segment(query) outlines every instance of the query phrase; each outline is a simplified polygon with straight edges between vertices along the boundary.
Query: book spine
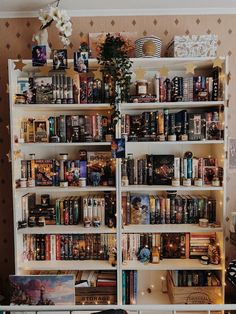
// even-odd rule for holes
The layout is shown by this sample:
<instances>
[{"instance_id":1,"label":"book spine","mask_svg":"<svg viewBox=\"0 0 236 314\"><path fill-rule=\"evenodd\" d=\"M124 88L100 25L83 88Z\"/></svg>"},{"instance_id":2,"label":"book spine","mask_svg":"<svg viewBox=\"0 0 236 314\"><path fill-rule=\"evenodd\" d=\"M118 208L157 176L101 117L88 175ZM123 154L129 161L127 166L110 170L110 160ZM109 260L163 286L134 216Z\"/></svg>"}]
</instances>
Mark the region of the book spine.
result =
<instances>
[{"instance_id":1,"label":"book spine","mask_svg":"<svg viewBox=\"0 0 236 314\"><path fill-rule=\"evenodd\" d=\"M122 273L122 304L125 305L126 303L126 271L123 270Z\"/></svg>"},{"instance_id":2,"label":"book spine","mask_svg":"<svg viewBox=\"0 0 236 314\"><path fill-rule=\"evenodd\" d=\"M51 260L54 261L57 259L57 254L56 239L56 235L50 235L51 252Z\"/></svg>"},{"instance_id":3,"label":"book spine","mask_svg":"<svg viewBox=\"0 0 236 314\"><path fill-rule=\"evenodd\" d=\"M61 259L61 237L58 233L56 236L56 260L60 260L63 259L63 255Z\"/></svg>"},{"instance_id":4,"label":"book spine","mask_svg":"<svg viewBox=\"0 0 236 314\"><path fill-rule=\"evenodd\" d=\"M51 249L50 236L51 235L47 234L45 236L45 260L51 260Z\"/></svg>"}]
</instances>

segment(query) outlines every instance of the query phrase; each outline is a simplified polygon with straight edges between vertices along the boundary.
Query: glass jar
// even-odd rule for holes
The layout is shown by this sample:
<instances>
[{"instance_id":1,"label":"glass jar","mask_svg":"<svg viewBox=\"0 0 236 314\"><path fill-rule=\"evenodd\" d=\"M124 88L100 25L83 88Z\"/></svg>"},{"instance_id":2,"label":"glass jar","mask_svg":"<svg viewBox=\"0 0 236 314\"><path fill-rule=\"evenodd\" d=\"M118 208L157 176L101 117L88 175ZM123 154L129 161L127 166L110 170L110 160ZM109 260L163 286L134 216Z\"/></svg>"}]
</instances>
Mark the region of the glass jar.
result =
<instances>
[{"instance_id":1,"label":"glass jar","mask_svg":"<svg viewBox=\"0 0 236 314\"><path fill-rule=\"evenodd\" d=\"M139 96L146 96L148 92L148 84L147 80L140 80L136 81L136 95Z\"/></svg>"}]
</instances>

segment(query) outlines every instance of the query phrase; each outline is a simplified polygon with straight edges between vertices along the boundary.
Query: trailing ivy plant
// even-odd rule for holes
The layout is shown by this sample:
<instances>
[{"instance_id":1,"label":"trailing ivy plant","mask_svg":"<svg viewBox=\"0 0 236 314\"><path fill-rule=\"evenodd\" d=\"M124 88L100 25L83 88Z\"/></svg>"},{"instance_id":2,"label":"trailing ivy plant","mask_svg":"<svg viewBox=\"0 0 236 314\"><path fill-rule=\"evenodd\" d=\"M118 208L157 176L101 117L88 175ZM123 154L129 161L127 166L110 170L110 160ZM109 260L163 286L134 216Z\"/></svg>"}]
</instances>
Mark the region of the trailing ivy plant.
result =
<instances>
[{"instance_id":1,"label":"trailing ivy plant","mask_svg":"<svg viewBox=\"0 0 236 314\"><path fill-rule=\"evenodd\" d=\"M111 89L110 104L112 108L112 125L113 129L121 117L118 104L123 101L128 101L129 93L131 82L131 74L130 69L132 65L132 62L128 56L128 54L132 47L128 40L119 35L112 35L108 33L106 36L105 40L100 46L99 54L97 59L99 64L101 65L104 78L111 82Z\"/></svg>"}]
</instances>

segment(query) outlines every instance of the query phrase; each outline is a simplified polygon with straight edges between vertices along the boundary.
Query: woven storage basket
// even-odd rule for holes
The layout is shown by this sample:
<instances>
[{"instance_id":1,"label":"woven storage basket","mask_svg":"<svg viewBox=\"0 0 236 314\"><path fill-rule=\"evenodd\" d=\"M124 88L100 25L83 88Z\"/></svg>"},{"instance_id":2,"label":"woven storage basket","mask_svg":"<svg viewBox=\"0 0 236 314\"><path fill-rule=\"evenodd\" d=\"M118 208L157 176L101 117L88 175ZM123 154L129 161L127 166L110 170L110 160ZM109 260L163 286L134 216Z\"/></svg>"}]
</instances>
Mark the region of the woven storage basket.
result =
<instances>
[{"instance_id":1,"label":"woven storage basket","mask_svg":"<svg viewBox=\"0 0 236 314\"><path fill-rule=\"evenodd\" d=\"M146 36L141 38L140 38L135 41L135 54L136 58L145 57L155 57L160 58L161 56L161 46L162 44L161 39L155 36Z\"/></svg>"}]
</instances>

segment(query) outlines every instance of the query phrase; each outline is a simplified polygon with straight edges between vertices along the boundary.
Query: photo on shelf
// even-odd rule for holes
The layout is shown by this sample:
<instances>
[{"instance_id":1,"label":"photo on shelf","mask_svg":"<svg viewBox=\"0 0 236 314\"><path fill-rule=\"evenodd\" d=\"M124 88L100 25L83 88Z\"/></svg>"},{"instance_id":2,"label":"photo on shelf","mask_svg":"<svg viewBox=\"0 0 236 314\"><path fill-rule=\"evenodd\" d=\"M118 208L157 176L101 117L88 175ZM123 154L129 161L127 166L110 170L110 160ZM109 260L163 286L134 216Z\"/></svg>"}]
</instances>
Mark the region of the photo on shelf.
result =
<instances>
[{"instance_id":1,"label":"photo on shelf","mask_svg":"<svg viewBox=\"0 0 236 314\"><path fill-rule=\"evenodd\" d=\"M149 199L149 195L142 195L136 194L138 195L132 195L131 193L130 197L131 211L131 224L150 224L150 214Z\"/></svg>"},{"instance_id":2,"label":"photo on shelf","mask_svg":"<svg viewBox=\"0 0 236 314\"><path fill-rule=\"evenodd\" d=\"M74 286L75 282L75 278L74 275L28 275L22 276L10 275L9 277L11 292L11 304L15 305L75 305L75 290Z\"/></svg>"},{"instance_id":3,"label":"photo on shelf","mask_svg":"<svg viewBox=\"0 0 236 314\"><path fill-rule=\"evenodd\" d=\"M53 57L53 69L56 70L62 70L67 68L67 50L65 49L54 49L52 53Z\"/></svg>"},{"instance_id":4,"label":"photo on shelf","mask_svg":"<svg viewBox=\"0 0 236 314\"><path fill-rule=\"evenodd\" d=\"M78 72L79 73L83 73L88 72L88 52L84 52L76 51L78 52L74 52L74 70Z\"/></svg>"},{"instance_id":5,"label":"photo on shelf","mask_svg":"<svg viewBox=\"0 0 236 314\"><path fill-rule=\"evenodd\" d=\"M209 185L211 185L214 177L217 177L217 167L215 166L205 166L204 169L204 184Z\"/></svg>"},{"instance_id":6,"label":"photo on shelf","mask_svg":"<svg viewBox=\"0 0 236 314\"><path fill-rule=\"evenodd\" d=\"M34 142L48 142L48 132L47 121L45 120L34 120L33 124L34 126Z\"/></svg>"},{"instance_id":7,"label":"photo on shelf","mask_svg":"<svg viewBox=\"0 0 236 314\"><path fill-rule=\"evenodd\" d=\"M32 65L35 66L42 66L47 63L46 54L46 47L47 46L43 45L32 46Z\"/></svg>"},{"instance_id":8,"label":"photo on shelf","mask_svg":"<svg viewBox=\"0 0 236 314\"><path fill-rule=\"evenodd\" d=\"M114 139L111 144L111 148L112 158L125 158L125 140L124 138L120 138L118 139Z\"/></svg>"}]
</instances>

